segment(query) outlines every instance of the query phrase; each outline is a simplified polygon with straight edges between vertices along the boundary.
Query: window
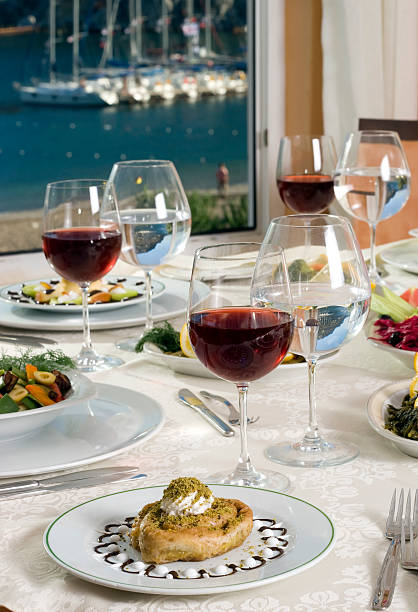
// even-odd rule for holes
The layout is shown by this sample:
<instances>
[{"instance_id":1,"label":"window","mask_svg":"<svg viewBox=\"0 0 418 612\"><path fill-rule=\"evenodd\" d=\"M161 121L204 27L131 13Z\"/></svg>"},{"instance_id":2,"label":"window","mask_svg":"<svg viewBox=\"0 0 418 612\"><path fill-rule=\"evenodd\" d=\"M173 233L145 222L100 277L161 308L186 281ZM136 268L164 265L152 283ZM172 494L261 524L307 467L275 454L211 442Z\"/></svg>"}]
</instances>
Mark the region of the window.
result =
<instances>
[{"instance_id":1,"label":"window","mask_svg":"<svg viewBox=\"0 0 418 612\"><path fill-rule=\"evenodd\" d=\"M40 0L29 4L32 15L22 14L20 3L1 3L0 8L0 28L8 29L7 35L0 35L0 69L2 76L0 131L0 213L9 213L10 230L2 223L0 253L40 249L41 218L45 186L50 181L68 178L107 178L114 162L126 159L162 158L173 160L184 184L192 210L193 233L199 233L254 228L256 223L254 195L255 140L254 135L254 30L256 3L252 0L229 0L221 3L210 0L109 0L101 2L50 0L49 6Z\"/></svg>"}]
</instances>

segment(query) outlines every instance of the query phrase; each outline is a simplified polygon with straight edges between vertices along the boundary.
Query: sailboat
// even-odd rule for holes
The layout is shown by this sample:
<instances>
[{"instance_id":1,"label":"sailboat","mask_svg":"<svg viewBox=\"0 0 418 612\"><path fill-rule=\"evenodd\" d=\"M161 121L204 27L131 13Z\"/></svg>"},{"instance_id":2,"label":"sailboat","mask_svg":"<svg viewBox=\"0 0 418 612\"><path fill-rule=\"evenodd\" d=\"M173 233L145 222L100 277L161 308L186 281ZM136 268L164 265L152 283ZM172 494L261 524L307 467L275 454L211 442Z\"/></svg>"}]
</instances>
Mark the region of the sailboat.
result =
<instances>
[{"instance_id":1,"label":"sailboat","mask_svg":"<svg viewBox=\"0 0 418 612\"><path fill-rule=\"evenodd\" d=\"M84 79L80 79L79 70L79 0L73 0L73 30L72 43L73 47L72 70L72 80L57 80L56 75L56 0L50 0L49 23L49 81L39 83L32 86L26 86L18 85L21 101L25 103L45 105L80 106L101 106L117 104L119 100L116 92L111 88L105 88L97 84L86 83Z\"/></svg>"}]
</instances>

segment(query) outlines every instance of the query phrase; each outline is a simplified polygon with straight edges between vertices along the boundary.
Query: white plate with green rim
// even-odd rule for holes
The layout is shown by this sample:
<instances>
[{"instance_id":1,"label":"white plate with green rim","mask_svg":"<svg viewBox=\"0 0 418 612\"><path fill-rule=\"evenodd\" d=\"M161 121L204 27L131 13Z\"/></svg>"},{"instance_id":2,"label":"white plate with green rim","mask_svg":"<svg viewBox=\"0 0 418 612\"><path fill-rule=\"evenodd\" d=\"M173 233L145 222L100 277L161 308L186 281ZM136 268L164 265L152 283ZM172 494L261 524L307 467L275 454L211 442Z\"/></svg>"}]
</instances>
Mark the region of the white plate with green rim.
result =
<instances>
[{"instance_id":1,"label":"white plate with green rim","mask_svg":"<svg viewBox=\"0 0 418 612\"><path fill-rule=\"evenodd\" d=\"M418 274L418 238L412 238L397 244L386 247L379 251L379 256L384 262L413 274Z\"/></svg>"},{"instance_id":2,"label":"white plate with green rim","mask_svg":"<svg viewBox=\"0 0 418 612\"><path fill-rule=\"evenodd\" d=\"M118 540L118 552L105 560L106 547L95 549L102 542L107 543L106 539L99 542L100 534L105 533L105 525L111 534L117 532L118 525L129 524L132 519L145 504L161 499L165 486L149 487L119 492L94 499L74 507L59 516L49 525L44 534L44 545L47 552L55 561L69 572L89 582L117 589L150 594L179 595L191 595L212 594L242 590L263 585L292 576L310 568L324 558L331 550L335 541L335 530L330 518L321 510L304 500L274 491L229 485L209 485L215 496L239 499L249 505L256 519L269 519L262 526L281 526L286 528L288 534L277 536L281 542L270 544L261 540L260 523L254 525L252 533L242 545L223 555L199 562L165 563L164 578L138 574L141 561L140 553L129 545L129 529L123 541ZM256 567L244 569L252 554L256 560ZM193 570L198 577L184 578L186 570ZM228 574L214 575L223 566ZM269 546L274 553L269 557L265 551ZM166 577L171 572L177 572L177 578L171 574L172 580ZM289 547L283 544L282 539L288 539ZM234 571L229 565L236 565L239 569Z\"/></svg>"},{"instance_id":3,"label":"white plate with green rim","mask_svg":"<svg viewBox=\"0 0 418 612\"><path fill-rule=\"evenodd\" d=\"M36 302L33 298L26 296L22 291L24 286L36 286L43 282L51 285L52 289L60 280L56 277L32 280L21 283L5 286L0 289L0 297L1 299L17 308L32 309L63 315L70 315L76 313L82 313L82 306L79 304L69 303L53 304ZM89 313L93 314L97 312L123 308L146 301L145 285L145 281L139 277L124 277L112 275L107 275L102 282L112 284L121 283L126 290L138 292L136 296L120 300L115 300L108 302L99 302L89 304ZM154 298L160 296L165 290L165 284L154 279L152 282L152 293Z\"/></svg>"}]
</instances>

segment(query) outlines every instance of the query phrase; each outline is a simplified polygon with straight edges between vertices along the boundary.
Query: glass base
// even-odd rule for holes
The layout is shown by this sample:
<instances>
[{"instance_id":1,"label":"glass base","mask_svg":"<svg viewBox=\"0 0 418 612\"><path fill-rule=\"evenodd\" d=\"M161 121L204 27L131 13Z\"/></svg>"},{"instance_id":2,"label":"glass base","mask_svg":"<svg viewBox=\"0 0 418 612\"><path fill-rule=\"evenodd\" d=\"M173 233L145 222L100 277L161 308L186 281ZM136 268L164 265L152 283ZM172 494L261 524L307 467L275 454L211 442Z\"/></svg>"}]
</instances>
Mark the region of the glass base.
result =
<instances>
[{"instance_id":1,"label":"glass base","mask_svg":"<svg viewBox=\"0 0 418 612\"><path fill-rule=\"evenodd\" d=\"M115 345L118 349L130 352L135 352L135 348L137 344L141 338L142 334L139 335L134 337L124 338L116 342Z\"/></svg>"},{"instance_id":2,"label":"glass base","mask_svg":"<svg viewBox=\"0 0 418 612\"><path fill-rule=\"evenodd\" d=\"M308 443L304 440L293 444L285 442L267 448L266 453L267 457L273 461L285 465L299 467L325 467L343 464L352 460L358 456L359 452L359 448L354 444L347 442L338 442L326 441L321 439L318 444Z\"/></svg>"},{"instance_id":3,"label":"glass base","mask_svg":"<svg viewBox=\"0 0 418 612\"><path fill-rule=\"evenodd\" d=\"M123 360L117 357L98 355L96 353L96 357L91 357L79 355L75 360L77 369L83 372L95 372L107 370L121 365L125 362Z\"/></svg>"},{"instance_id":4,"label":"glass base","mask_svg":"<svg viewBox=\"0 0 418 612\"><path fill-rule=\"evenodd\" d=\"M287 490L290 485L290 480L284 475L278 472L267 470L260 472L254 470L248 473L236 470L230 473L222 472L216 473L208 477L206 480L213 484L227 484L239 486L243 486L261 488L282 492Z\"/></svg>"}]
</instances>

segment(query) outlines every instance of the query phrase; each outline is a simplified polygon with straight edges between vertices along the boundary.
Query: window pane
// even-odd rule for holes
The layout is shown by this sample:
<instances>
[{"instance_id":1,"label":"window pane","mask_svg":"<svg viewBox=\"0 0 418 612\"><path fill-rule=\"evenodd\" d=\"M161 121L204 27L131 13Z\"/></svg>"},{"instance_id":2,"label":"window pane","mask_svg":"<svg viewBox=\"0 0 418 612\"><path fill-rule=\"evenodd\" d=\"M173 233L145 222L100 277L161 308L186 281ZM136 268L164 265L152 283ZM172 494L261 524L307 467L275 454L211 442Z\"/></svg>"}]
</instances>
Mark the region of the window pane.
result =
<instances>
[{"instance_id":1,"label":"window pane","mask_svg":"<svg viewBox=\"0 0 418 612\"><path fill-rule=\"evenodd\" d=\"M248 149L247 110L250 96L247 77L249 37L247 0L193 0L109 0L80 2L79 37L74 29L73 3L62 0L48 3L34 0L23 10L20 3L0 2L0 71L2 78L0 98L0 210L3 220L0 226L0 252L40 249L42 207L46 183L56 180L71 178L107 178L114 162L129 159L172 159L176 165L189 198L193 219L193 234L252 227L254 216L252 194L248 195L249 158Z\"/></svg>"}]
</instances>

